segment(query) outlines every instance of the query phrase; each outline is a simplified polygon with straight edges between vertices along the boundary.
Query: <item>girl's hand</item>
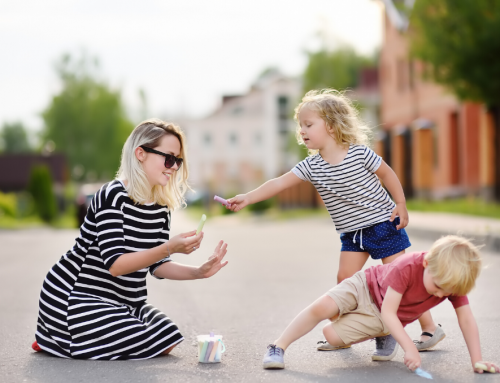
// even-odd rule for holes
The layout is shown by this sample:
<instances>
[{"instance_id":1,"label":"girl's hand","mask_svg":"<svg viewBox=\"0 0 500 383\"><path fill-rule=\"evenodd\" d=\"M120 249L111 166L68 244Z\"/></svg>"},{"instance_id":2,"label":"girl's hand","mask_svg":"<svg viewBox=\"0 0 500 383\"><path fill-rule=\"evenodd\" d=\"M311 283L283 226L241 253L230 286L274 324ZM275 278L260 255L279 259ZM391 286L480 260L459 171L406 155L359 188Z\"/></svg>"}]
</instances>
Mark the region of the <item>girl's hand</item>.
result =
<instances>
[{"instance_id":1,"label":"girl's hand","mask_svg":"<svg viewBox=\"0 0 500 383\"><path fill-rule=\"evenodd\" d=\"M227 250L227 245L221 240L215 249L214 254L203 264L198 268L199 278L208 278L214 275L223 267L227 265L228 261L221 262L226 254Z\"/></svg>"},{"instance_id":2,"label":"girl's hand","mask_svg":"<svg viewBox=\"0 0 500 383\"><path fill-rule=\"evenodd\" d=\"M227 200L230 205L226 207L234 212L238 212L239 211L245 207L250 204L249 198L248 198L247 194L241 194Z\"/></svg>"},{"instance_id":3,"label":"girl's hand","mask_svg":"<svg viewBox=\"0 0 500 383\"><path fill-rule=\"evenodd\" d=\"M394 209L390 218L390 222L393 222L397 215L400 219L400 223L395 227L399 230L404 228L408 225L409 221L408 210L407 212L406 204L404 203L397 203L395 208Z\"/></svg>"},{"instance_id":4,"label":"girl's hand","mask_svg":"<svg viewBox=\"0 0 500 383\"><path fill-rule=\"evenodd\" d=\"M496 364L489 362L483 361L479 361L475 363L474 362L473 369L474 367L474 372L479 373L481 374L485 372L484 370L479 368L475 368L475 364L478 363L485 365L486 365L487 369L488 370L489 370L493 367L495 369L496 373L498 373L500 372L500 368Z\"/></svg>"},{"instance_id":5,"label":"girl's hand","mask_svg":"<svg viewBox=\"0 0 500 383\"><path fill-rule=\"evenodd\" d=\"M421 365L421 359L418 350L415 348L416 349L405 352L404 359L404 364L412 371L413 371Z\"/></svg>"},{"instance_id":6,"label":"girl's hand","mask_svg":"<svg viewBox=\"0 0 500 383\"><path fill-rule=\"evenodd\" d=\"M201 232L196 236L196 230L180 234L171 238L166 244L169 254L178 253L189 254L199 248L201 243L203 239L204 234L205 233Z\"/></svg>"}]
</instances>

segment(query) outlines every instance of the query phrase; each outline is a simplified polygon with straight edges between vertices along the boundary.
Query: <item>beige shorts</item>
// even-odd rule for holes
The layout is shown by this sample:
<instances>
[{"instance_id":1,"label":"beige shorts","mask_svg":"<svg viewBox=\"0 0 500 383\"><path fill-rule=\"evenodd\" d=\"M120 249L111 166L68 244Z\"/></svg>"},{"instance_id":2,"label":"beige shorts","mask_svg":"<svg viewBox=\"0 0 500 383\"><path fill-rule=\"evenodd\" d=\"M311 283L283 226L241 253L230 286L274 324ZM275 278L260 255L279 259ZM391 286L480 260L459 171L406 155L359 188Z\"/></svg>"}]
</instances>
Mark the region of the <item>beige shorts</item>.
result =
<instances>
[{"instance_id":1,"label":"beige shorts","mask_svg":"<svg viewBox=\"0 0 500 383\"><path fill-rule=\"evenodd\" d=\"M339 317L331 324L336 332L345 344L350 344L359 342L376 337L389 334L389 330L382 320L380 311L374 303L369 291L364 271L359 271L350 278L346 279L325 294L329 296L335 301L339 308Z\"/></svg>"}]
</instances>

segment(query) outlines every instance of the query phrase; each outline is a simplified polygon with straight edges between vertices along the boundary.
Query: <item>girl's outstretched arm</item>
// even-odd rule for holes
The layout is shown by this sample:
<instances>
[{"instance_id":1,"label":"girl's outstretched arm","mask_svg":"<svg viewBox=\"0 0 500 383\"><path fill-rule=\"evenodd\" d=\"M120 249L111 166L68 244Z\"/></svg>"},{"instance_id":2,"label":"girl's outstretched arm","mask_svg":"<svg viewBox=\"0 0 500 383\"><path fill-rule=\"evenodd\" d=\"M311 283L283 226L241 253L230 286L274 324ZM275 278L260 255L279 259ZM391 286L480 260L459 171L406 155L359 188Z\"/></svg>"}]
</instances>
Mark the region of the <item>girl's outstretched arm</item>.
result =
<instances>
[{"instance_id":1,"label":"girl's outstretched arm","mask_svg":"<svg viewBox=\"0 0 500 383\"><path fill-rule=\"evenodd\" d=\"M158 267L154 273L156 277L174 280L188 280L208 278L214 275L223 267L228 263L227 261L223 262L222 261L227 252L227 245L221 240L215 249L213 255L204 263L198 267L194 266L185 265L173 262L167 262Z\"/></svg>"},{"instance_id":2,"label":"girl's outstretched arm","mask_svg":"<svg viewBox=\"0 0 500 383\"><path fill-rule=\"evenodd\" d=\"M232 198L228 199L229 209L236 212L239 211L249 204L253 204L270 198L276 195L282 191L288 188L298 184L304 181L291 172L289 172L281 176L270 180L269 180L256 189L248 193L238 195Z\"/></svg>"},{"instance_id":3,"label":"girl's outstretched arm","mask_svg":"<svg viewBox=\"0 0 500 383\"><path fill-rule=\"evenodd\" d=\"M391 223L398 215L400 219L400 223L397 227L398 230L403 228L407 226L409 221L408 212L406 206L406 201L403 189L401 184L397 176L393 170L382 160L381 166L374 172L381 180L384 184L390 193L396 204L396 207L393 211L390 219Z\"/></svg>"}]
</instances>

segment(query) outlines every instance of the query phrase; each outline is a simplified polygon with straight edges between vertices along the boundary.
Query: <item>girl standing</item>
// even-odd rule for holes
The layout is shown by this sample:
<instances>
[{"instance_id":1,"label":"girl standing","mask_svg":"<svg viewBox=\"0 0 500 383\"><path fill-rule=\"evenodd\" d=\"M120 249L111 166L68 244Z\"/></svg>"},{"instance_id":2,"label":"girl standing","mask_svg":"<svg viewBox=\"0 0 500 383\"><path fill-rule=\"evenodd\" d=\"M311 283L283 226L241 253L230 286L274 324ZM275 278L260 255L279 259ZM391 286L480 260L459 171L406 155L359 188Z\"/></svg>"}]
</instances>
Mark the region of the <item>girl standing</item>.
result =
<instances>
[{"instance_id":1,"label":"girl standing","mask_svg":"<svg viewBox=\"0 0 500 383\"><path fill-rule=\"evenodd\" d=\"M308 148L310 155L283 176L268 181L256 189L246 194L238 195L228 200L231 210L238 211L246 206L272 197L284 190L305 181L313 184L319 193L340 235L342 244L337 282L350 277L362 268L369 256L375 259L381 259L384 264L391 262L404 253L411 244L404 229L408 223L408 216L403 189L394 171L377 155L367 146L370 129L360 122L349 99L337 91L329 89L321 91L309 91L295 110L295 118L298 122L297 133L298 142ZM377 338L376 352L372 355L372 360L391 360L397 352L397 344L391 335ZM429 333L435 333L436 327L428 311L420 320L423 330ZM323 341L319 343L318 350L336 350L343 347L334 347ZM380 183L380 179L394 198L394 203ZM439 326L439 332L434 340L445 337Z\"/></svg>"},{"instance_id":2,"label":"girl standing","mask_svg":"<svg viewBox=\"0 0 500 383\"><path fill-rule=\"evenodd\" d=\"M75 244L52 268L47 275L40 294L38 324L33 348L66 358L114 360L133 359L144 359L168 353L184 339L178 328L164 313L147 303L146 276L148 271L158 279L188 280L211 277L228 263L223 261L228 246L221 241L208 261L198 267L183 265L171 261L170 256L175 253L189 254L199 248L203 238L203 233L189 232L170 238L171 211L184 203L183 195L187 188L188 170L186 160L185 139L180 127L155 119L142 122L135 128L125 143L117 179L104 185L94 196Z\"/></svg>"}]
</instances>

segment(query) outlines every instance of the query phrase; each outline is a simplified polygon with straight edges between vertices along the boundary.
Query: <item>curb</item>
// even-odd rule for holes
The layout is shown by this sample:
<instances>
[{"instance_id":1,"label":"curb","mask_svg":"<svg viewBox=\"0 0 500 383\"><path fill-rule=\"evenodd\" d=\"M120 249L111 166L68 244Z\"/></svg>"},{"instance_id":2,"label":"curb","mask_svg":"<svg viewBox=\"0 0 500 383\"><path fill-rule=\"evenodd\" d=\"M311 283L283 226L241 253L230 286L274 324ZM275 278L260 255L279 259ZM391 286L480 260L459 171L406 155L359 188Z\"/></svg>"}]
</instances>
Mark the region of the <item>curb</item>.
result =
<instances>
[{"instance_id":1,"label":"curb","mask_svg":"<svg viewBox=\"0 0 500 383\"><path fill-rule=\"evenodd\" d=\"M429 229L416 227L408 228L404 228L410 236L414 236L423 239L434 241L438 239L443 236L450 235L459 235L469 239L476 245L482 246L480 250L495 253L500 256L500 235L482 234L473 234L461 232L443 231Z\"/></svg>"}]
</instances>

